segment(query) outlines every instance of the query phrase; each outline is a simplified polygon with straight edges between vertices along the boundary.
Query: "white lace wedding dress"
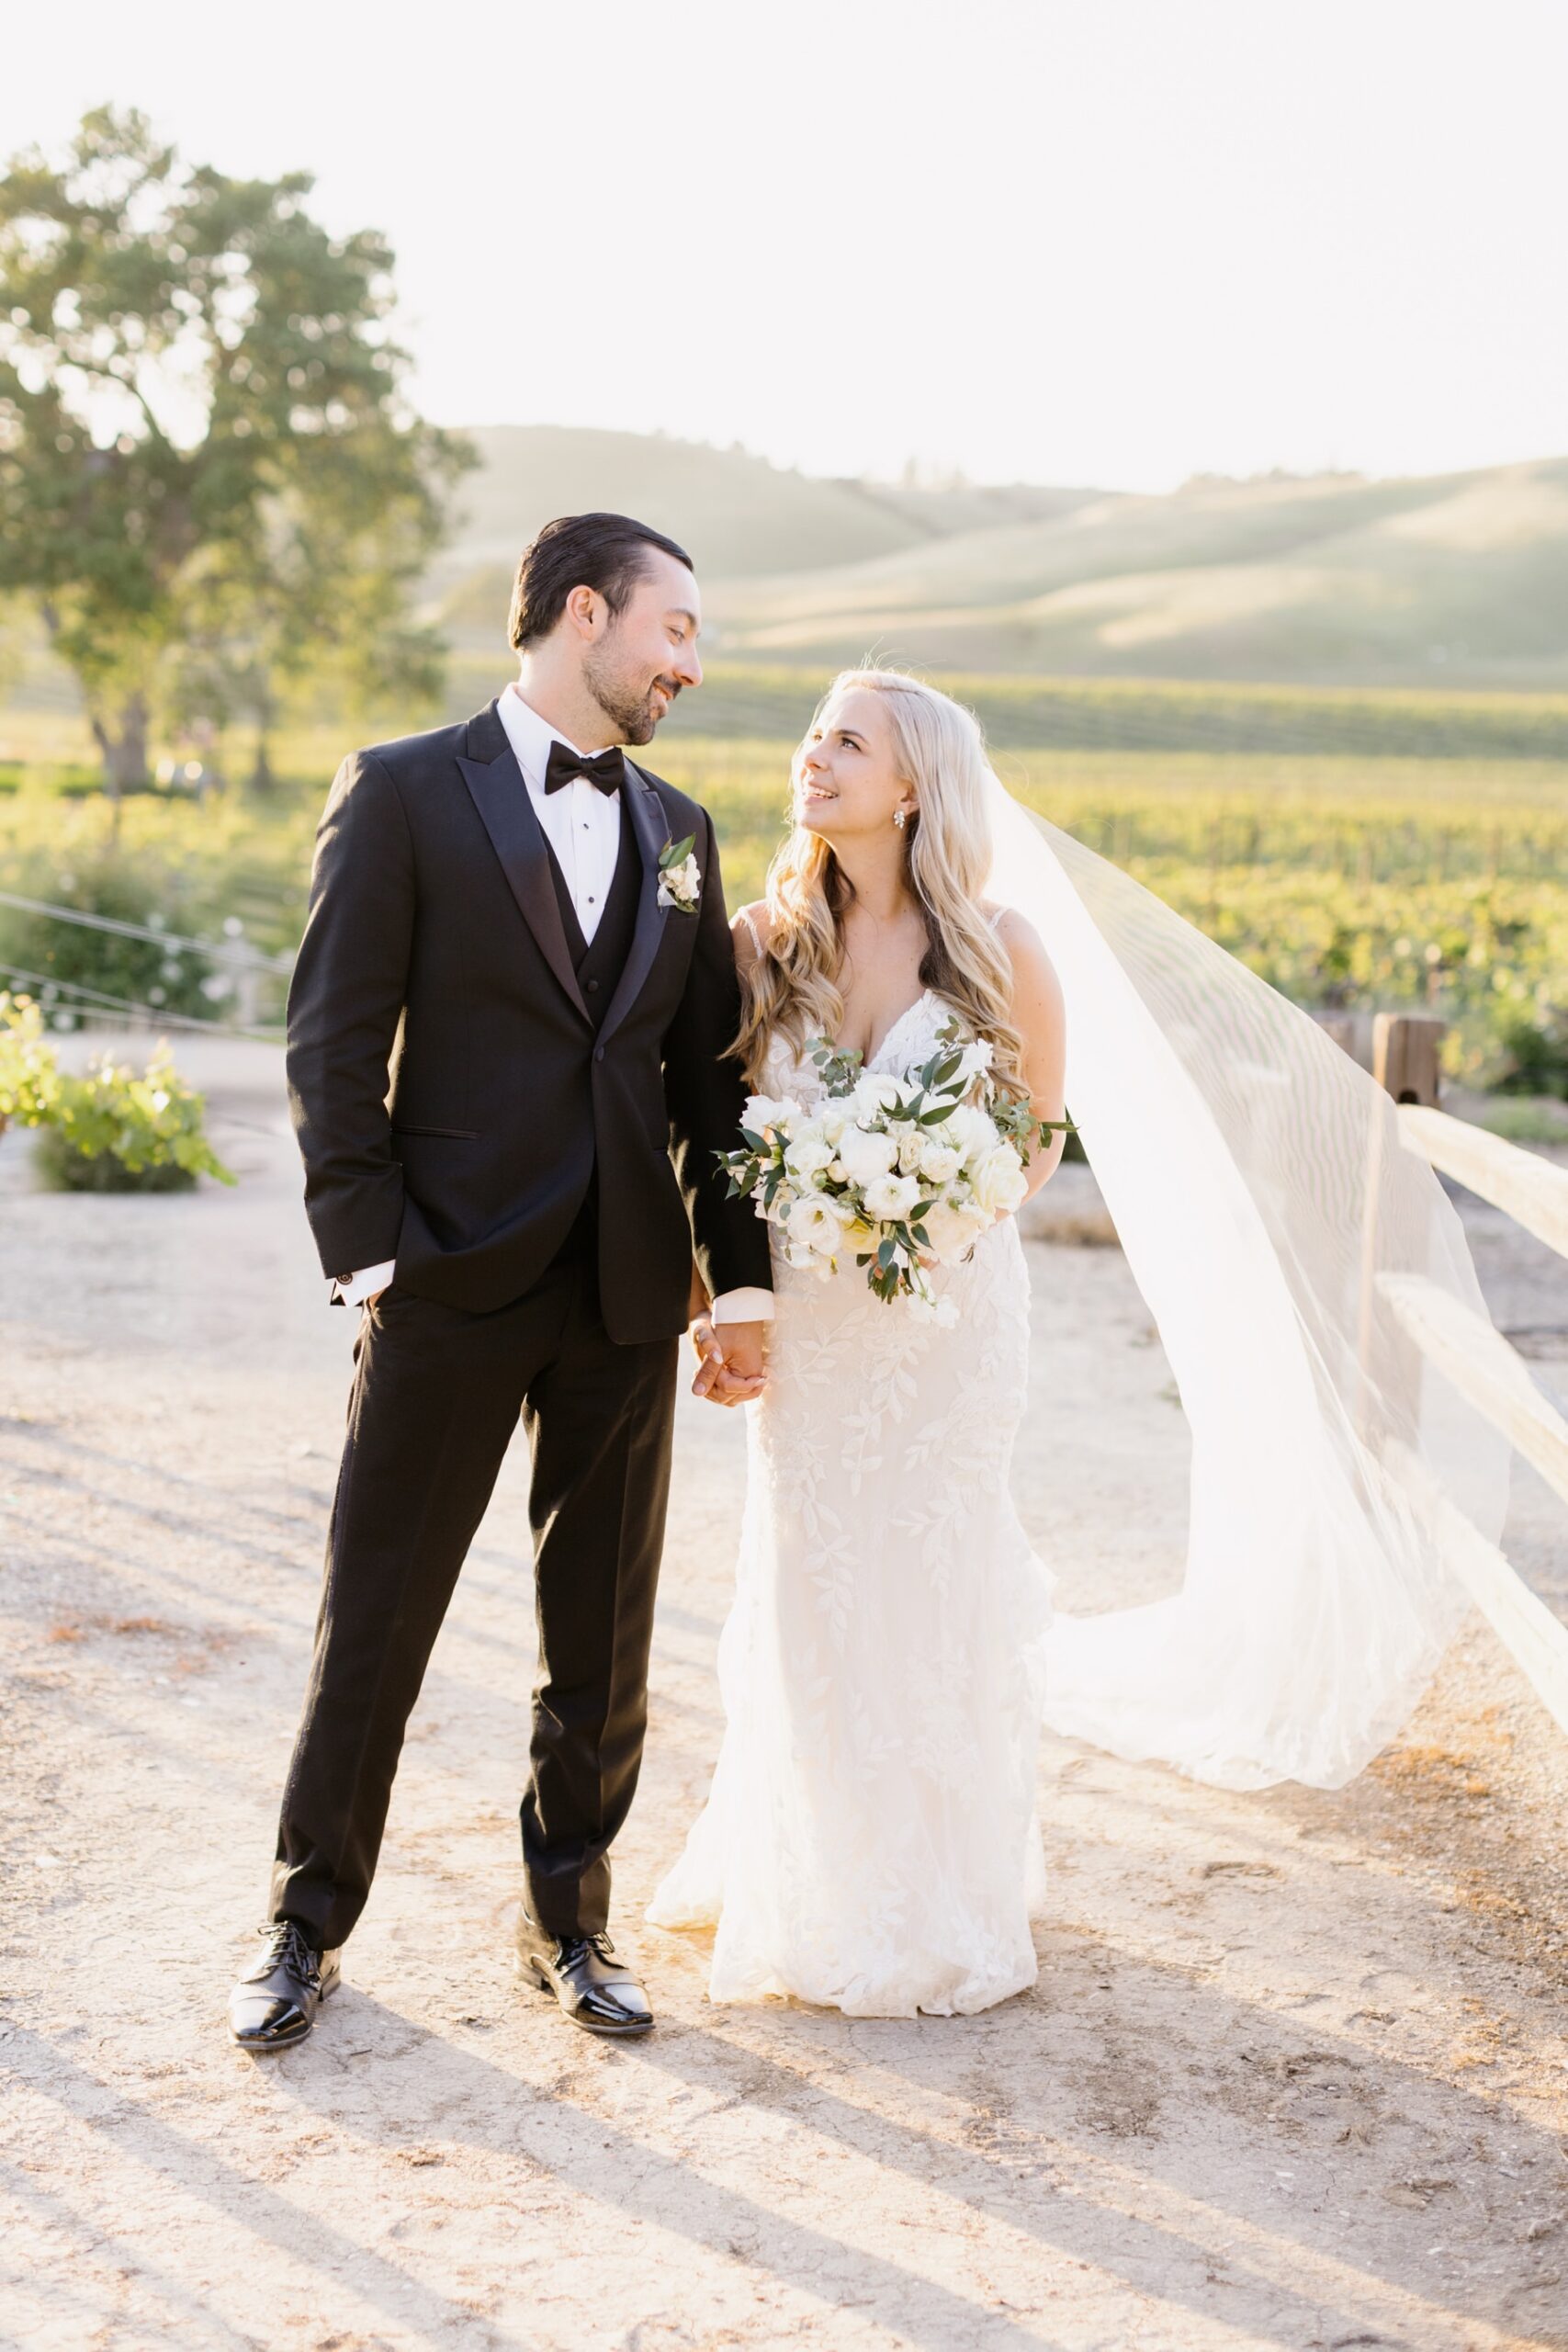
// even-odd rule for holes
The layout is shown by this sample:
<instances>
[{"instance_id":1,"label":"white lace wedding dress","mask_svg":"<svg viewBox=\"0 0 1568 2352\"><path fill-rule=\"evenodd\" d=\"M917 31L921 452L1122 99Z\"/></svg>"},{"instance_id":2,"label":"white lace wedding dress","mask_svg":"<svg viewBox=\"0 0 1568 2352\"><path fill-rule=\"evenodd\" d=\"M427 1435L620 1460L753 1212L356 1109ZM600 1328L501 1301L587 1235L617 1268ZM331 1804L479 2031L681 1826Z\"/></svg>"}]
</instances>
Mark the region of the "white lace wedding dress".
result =
<instances>
[{"instance_id":1,"label":"white lace wedding dress","mask_svg":"<svg viewBox=\"0 0 1568 2352\"><path fill-rule=\"evenodd\" d=\"M709 1799L647 1915L659 1927L716 1926L709 1988L716 2002L789 1995L864 2017L976 2012L1030 1985L1037 1973L1029 1921L1044 1891L1035 1787L1051 1582L1009 1499L1009 1463L1026 1394L1030 1317L1028 1274L1015 1222L1008 1217L982 1237L965 1265L932 1271L933 1288L956 1303L957 1325L946 1329L875 1299L852 1261L827 1282L774 1256L776 1314L768 1388L748 1412L749 1478L734 1604L719 1645L719 1676L727 1724ZM894 1024L867 1068L900 1075L928 1059L951 1010L928 991ZM822 1081L779 1040L761 1081L768 1093L814 1099Z\"/></svg>"}]
</instances>

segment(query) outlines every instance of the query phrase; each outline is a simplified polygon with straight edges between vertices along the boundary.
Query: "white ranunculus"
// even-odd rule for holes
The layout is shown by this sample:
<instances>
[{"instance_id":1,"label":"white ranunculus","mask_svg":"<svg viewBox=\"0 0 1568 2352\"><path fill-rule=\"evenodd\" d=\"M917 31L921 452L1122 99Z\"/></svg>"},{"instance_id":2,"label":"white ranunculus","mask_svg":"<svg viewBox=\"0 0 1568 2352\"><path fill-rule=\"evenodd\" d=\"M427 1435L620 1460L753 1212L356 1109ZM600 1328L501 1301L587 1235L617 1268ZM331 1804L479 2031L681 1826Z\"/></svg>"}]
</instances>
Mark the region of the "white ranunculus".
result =
<instances>
[{"instance_id":1,"label":"white ranunculus","mask_svg":"<svg viewBox=\"0 0 1568 2352\"><path fill-rule=\"evenodd\" d=\"M1019 1207L1026 1194L1027 1182L1018 1153L1010 1144L1001 1144L971 1170L971 1182L976 1203L994 1216L1010 1214Z\"/></svg>"},{"instance_id":2,"label":"white ranunculus","mask_svg":"<svg viewBox=\"0 0 1568 2352\"><path fill-rule=\"evenodd\" d=\"M816 1196L810 1196L793 1204L787 1221L787 1236L792 1248L802 1246L825 1258L831 1257L840 1245L843 1236L843 1224L827 1201Z\"/></svg>"},{"instance_id":3,"label":"white ranunculus","mask_svg":"<svg viewBox=\"0 0 1568 2352\"><path fill-rule=\"evenodd\" d=\"M929 1135L922 1140L918 1165L920 1176L929 1183L945 1184L956 1174L960 1163L958 1152L948 1143Z\"/></svg>"},{"instance_id":4,"label":"white ranunculus","mask_svg":"<svg viewBox=\"0 0 1568 2352\"><path fill-rule=\"evenodd\" d=\"M835 1166L841 1166L848 1181L863 1185L892 1170L897 1158L896 1140L885 1133L869 1130L856 1124L846 1128L838 1144Z\"/></svg>"},{"instance_id":5,"label":"white ranunculus","mask_svg":"<svg viewBox=\"0 0 1568 2352\"><path fill-rule=\"evenodd\" d=\"M959 1263L991 1220L988 1213L977 1211L975 1206L958 1207L944 1202L936 1202L920 1220L931 1252L944 1266Z\"/></svg>"},{"instance_id":6,"label":"white ranunculus","mask_svg":"<svg viewBox=\"0 0 1568 2352\"><path fill-rule=\"evenodd\" d=\"M913 1176L887 1174L874 1179L863 1188L863 1200L867 1215L881 1221L895 1221L904 1217L920 1196L919 1184Z\"/></svg>"}]
</instances>

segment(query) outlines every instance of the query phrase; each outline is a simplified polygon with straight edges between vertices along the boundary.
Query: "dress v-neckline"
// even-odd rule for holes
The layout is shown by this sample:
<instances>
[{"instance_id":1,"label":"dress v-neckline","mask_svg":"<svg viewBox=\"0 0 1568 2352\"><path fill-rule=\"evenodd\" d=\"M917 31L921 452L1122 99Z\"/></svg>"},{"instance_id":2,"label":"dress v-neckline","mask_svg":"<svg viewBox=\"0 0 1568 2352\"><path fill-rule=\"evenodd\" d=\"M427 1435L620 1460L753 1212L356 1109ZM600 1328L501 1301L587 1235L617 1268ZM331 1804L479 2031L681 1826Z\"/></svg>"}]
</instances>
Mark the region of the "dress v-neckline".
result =
<instances>
[{"instance_id":1,"label":"dress v-neckline","mask_svg":"<svg viewBox=\"0 0 1568 2352\"><path fill-rule=\"evenodd\" d=\"M927 987L892 1023L874 1049L863 1057L861 1065L863 1070L869 1070L881 1057L901 1027L931 998L932 991Z\"/></svg>"}]
</instances>

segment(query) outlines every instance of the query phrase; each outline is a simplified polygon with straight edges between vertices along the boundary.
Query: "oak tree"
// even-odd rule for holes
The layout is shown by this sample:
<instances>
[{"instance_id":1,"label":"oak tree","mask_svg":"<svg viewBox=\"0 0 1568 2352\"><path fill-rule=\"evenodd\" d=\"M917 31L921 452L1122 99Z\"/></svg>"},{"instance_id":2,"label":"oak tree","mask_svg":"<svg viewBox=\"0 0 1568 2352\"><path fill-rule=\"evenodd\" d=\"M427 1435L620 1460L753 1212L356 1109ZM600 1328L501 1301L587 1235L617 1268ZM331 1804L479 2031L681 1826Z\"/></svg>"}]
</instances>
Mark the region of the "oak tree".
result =
<instances>
[{"instance_id":1,"label":"oak tree","mask_svg":"<svg viewBox=\"0 0 1568 2352\"><path fill-rule=\"evenodd\" d=\"M369 689L398 670L408 685L429 688L438 670L439 642L410 617L411 593L442 533L445 492L469 458L466 445L422 421L404 396L407 356L390 337L393 254L374 232L335 237L307 210L308 175L252 181L183 164L140 114L104 109L87 115L60 166L35 152L15 158L0 180L0 594L19 591L38 606L55 650L77 675L111 789L145 781L153 727L251 718L261 774L278 691L290 676L324 664Z\"/></svg>"}]
</instances>

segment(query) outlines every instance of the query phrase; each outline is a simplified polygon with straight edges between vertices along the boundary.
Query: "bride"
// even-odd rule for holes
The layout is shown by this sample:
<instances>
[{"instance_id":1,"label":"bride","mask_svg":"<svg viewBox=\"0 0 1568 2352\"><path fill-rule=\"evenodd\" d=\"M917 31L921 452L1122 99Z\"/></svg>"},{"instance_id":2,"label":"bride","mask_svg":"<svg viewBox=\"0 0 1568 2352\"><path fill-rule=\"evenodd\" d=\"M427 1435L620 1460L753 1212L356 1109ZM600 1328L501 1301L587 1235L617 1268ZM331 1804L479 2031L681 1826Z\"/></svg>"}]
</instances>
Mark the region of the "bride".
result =
<instances>
[{"instance_id":1,"label":"bride","mask_svg":"<svg viewBox=\"0 0 1568 2352\"><path fill-rule=\"evenodd\" d=\"M932 1290L957 1307L951 1329L879 1301L852 1263L826 1282L773 1251L775 1316L767 1386L749 1410L749 1488L735 1602L718 1663L728 1724L708 1804L648 1917L665 1927L717 1922L710 1989L717 2001L790 1994L860 2015L973 2012L1024 1988L1037 1973L1028 1914L1043 1877L1034 1798L1049 1583L1008 1497L1009 1461L1024 1399L1030 1330L1029 1279L1014 1218L986 1230L964 1265L929 1270ZM838 680L795 760L793 831L772 865L766 900L742 910L735 928L745 1012L738 1048L754 1091L807 1102L822 1089L807 1046L819 1036L863 1056L864 1069L902 1076L930 1059L946 1021L992 1044L994 1074L1041 1119L1061 1120L1065 1040L1061 993L1041 940L1021 914L984 902L991 858L985 754L976 722L954 703L911 678L868 670ZM1060 1135L1028 1165L1031 1193L1045 1182L1061 1153ZM716 1342L703 1317L694 1333L705 1356Z\"/></svg>"},{"instance_id":2,"label":"bride","mask_svg":"<svg viewBox=\"0 0 1568 2352\"><path fill-rule=\"evenodd\" d=\"M917 678L867 669L837 679L795 762L793 829L735 930L745 1010L736 1049L756 1091L809 1101L822 1084L809 1047L822 1037L890 1075L921 1065L953 1016L1042 1120L1070 1107L1175 1376L1191 1442L1189 1549L1179 1588L1152 1604L1053 1618L1050 1573L1032 1549L1008 1496L1009 1463L1024 1405L1030 1293L1015 1220L998 1219L959 1267L928 1271L957 1317L940 1321L881 1303L850 1262L826 1282L773 1251L776 1316L767 1386L747 1405L749 1474L735 1600L718 1650L726 1729L708 1801L647 1915L656 1926L716 1928L709 1993L720 2002L790 1995L860 2015L974 2012L1027 1987L1038 1973L1029 1924L1044 1891L1034 1782L1041 1721L1131 1758L1156 1758L1219 1786L1343 1785L1384 1745L1416 1703L1467 1606L1453 1564L1476 1533L1495 1543L1506 1505L1507 1445L1409 1346L1398 1312L1413 1281L1450 1317L1486 1317L1458 1217L1428 1166L1401 1147L1393 1102L1312 1021L1123 874L1011 799L989 770L975 718ZM722 1342L702 1313L693 1333L710 1384ZM1031 1162L1032 1191L1055 1166L1060 1142Z\"/></svg>"}]
</instances>

